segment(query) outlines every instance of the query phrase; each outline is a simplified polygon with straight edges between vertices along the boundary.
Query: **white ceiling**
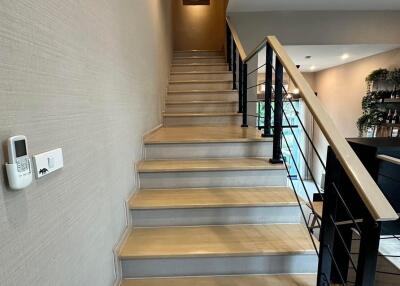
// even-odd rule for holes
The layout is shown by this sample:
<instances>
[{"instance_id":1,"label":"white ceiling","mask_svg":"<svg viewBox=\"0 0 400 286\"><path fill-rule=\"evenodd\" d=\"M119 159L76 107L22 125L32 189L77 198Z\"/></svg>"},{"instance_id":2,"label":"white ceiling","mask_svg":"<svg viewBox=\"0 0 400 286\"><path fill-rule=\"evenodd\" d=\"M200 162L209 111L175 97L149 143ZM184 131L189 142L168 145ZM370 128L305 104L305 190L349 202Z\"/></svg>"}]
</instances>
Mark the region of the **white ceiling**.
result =
<instances>
[{"instance_id":1,"label":"white ceiling","mask_svg":"<svg viewBox=\"0 0 400 286\"><path fill-rule=\"evenodd\" d=\"M300 65L300 70L304 72L314 72L340 65L354 61L391 50L400 47L400 45L386 44L362 44L360 45L308 45L286 46L284 47L296 65ZM265 49L259 53L258 60L260 66L265 63ZM345 54L349 55L347 59L341 58ZM311 59L306 59L305 56L311 56Z\"/></svg>"},{"instance_id":2,"label":"white ceiling","mask_svg":"<svg viewBox=\"0 0 400 286\"><path fill-rule=\"evenodd\" d=\"M400 0L229 0L228 12L242 12L265 11L307 11L330 10L370 10L374 11L383 10L400 10Z\"/></svg>"}]
</instances>

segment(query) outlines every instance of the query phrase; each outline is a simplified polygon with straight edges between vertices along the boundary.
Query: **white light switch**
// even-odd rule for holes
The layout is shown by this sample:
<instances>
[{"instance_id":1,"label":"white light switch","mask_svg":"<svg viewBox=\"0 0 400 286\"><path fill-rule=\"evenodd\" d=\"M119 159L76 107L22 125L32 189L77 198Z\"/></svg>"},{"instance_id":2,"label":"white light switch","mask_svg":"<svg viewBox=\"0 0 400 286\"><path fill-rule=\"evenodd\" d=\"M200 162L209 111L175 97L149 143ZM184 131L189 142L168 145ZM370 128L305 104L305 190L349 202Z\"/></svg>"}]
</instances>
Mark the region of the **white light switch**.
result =
<instances>
[{"instance_id":1,"label":"white light switch","mask_svg":"<svg viewBox=\"0 0 400 286\"><path fill-rule=\"evenodd\" d=\"M36 178L40 178L53 172L59 169L63 168L63 158L62 149L60 148L58 149L52 150L41 154L35 155L33 157L35 168Z\"/></svg>"}]
</instances>

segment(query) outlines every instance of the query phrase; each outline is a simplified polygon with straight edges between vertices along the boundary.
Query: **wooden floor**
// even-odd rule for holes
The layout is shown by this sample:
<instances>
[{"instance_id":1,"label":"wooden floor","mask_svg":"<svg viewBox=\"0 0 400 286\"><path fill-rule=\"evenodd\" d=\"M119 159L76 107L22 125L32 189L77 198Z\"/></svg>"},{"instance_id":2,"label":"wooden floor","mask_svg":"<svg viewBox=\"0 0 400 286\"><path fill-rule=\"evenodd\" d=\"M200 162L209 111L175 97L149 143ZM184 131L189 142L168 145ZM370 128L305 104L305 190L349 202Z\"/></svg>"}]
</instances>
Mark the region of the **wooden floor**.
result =
<instances>
[{"instance_id":1,"label":"wooden floor","mask_svg":"<svg viewBox=\"0 0 400 286\"><path fill-rule=\"evenodd\" d=\"M140 191L130 199L129 203L130 209L155 209L178 208L192 208L215 207L230 207L253 206L265 206L298 205L297 201L292 189L285 187L250 187L248 188L224 188L172 189L152 189Z\"/></svg>"},{"instance_id":2,"label":"wooden floor","mask_svg":"<svg viewBox=\"0 0 400 286\"><path fill-rule=\"evenodd\" d=\"M268 255L315 254L307 229L303 225L297 224L271 224L267 225L236 225L214 226L184 227L137 228L132 231L120 252L120 259L155 258L190 257L264 255Z\"/></svg>"},{"instance_id":3,"label":"wooden floor","mask_svg":"<svg viewBox=\"0 0 400 286\"><path fill-rule=\"evenodd\" d=\"M271 141L271 138L265 138L261 137L261 132L256 128L250 127L246 128L242 128L239 126L216 126L192 126L190 127L163 127L146 136L144 139L145 144L164 143L197 143L220 142L238 142L261 141Z\"/></svg>"},{"instance_id":4,"label":"wooden floor","mask_svg":"<svg viewBox=\"0 0 400 286\"><path fill-rule=\"evenodd\" d=\"M238 276L191 277L183 278L140 279L134 280L127 280L123 281L122 286L316 286L316 276L314 275L304 274L302 275L260 275Z\"/></svg>"},{"instance_id":5,"label":"wooden floor","mask_svg":"<svg viewBox=\"0 0 400 286\"><path fill-rule=\"evenodd\" d=\"M280 170L284 169L284 164L272 164L269 162L269 158L224 158L222 159L207 159L185 160L149 160L139 161L137 168L140 173L153 172L172 172L209 171L250 170Z\"/></svg>"}]
</instances>

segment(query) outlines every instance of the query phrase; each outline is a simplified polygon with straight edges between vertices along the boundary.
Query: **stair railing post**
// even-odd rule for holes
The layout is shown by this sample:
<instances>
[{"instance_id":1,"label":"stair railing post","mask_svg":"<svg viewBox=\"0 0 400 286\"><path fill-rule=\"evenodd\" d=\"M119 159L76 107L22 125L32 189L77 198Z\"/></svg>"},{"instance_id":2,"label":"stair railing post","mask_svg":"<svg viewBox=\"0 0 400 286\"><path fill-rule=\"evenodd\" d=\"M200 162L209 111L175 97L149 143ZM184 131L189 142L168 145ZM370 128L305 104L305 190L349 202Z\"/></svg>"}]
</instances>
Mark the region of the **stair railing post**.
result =
<instances>
[{"instance_id":1,"label":"stair railing post","mask_svg":"<svg viewBox=\"0 0 400 286\"><path fill-rule=\"evenodd\" d=\"M359 254L357 265L357 269L355 285L358 286L375 286L375 278L377 266L377 260L379 248L379 244L381 231L381 223L373 220L371 216L363 219L363 221L361 224L361 234Z\"/></svg>"},{"instance_id":2,"label":"stair railing post","mask_svg":"<svg viewBox=\"0 0 400 286\"><path fill-rule=\"evenodd\" d=\"M238 112L241 113L243 112L243 62L240 56L239 57L239 94L239 108Z\"/></svg>"},{"instance_id":3,"label":"stair railing post","mask_svg":"<svg viewBox=\"0 0 400 286\"><path fill-rule=\"evenodd\" d=\"M276 57L275 70L275 79L274 110L273 146L273 155L270 161L274 164L282 163L281 148L282 123L283 117L283 109L282 111L283 103L283 66L278 57Z\"/></svg>"},{"instance_id":4,"label":"stair railing post","mask_svg":"<svg viewBox=\"0 0 400 286\"><path fill-rule=\"evenodd\" d=\"M266 66L265 64L266 69L265 76L265 83L264 106L264 110L265 110L264 114L265 118L264 119L264 133L261 135L264 137L271 137L271 114L272 90L273 68L272 69L273 55L273 50L269 43L267 43L266 48Z\"/></svg>"},{"instance_id":5,"label":"stair railing post","mask_svg":"<svg viewBox=\"0 0 400 286\"><path fill-rule=\"evenodd\" d=\"M235 43L233 43L232 52L232 62L233 80L233 90L235 90L237 89L237 85L236 81L237 77L237 62L236 47Z\"/></svg>"},{"instance_id":6,"label":"stair railing post","mask_svg":"<svg viewBox=\"0 0 400 286\"><path fill-rule=\"evenodd\" d=\"M226 43L227 61L229 69L229 71L232 71L232 35L230 29L228 25L226 25L226 33L227 39Z\"/></svg>"},{"instance_id":7,"label":"stair railing post","mask_svg":"<svg viewBox=\"0 0 400 286\"><path fill-rule=\"evenodd\" d=\"M242 109L243 113L242 114L243 116L242 127L248 127L247 116L247 77L248 77L247 72L247 63L244 63L243 66L243 86L242 105Z\"/></svg>"}]
</instances>

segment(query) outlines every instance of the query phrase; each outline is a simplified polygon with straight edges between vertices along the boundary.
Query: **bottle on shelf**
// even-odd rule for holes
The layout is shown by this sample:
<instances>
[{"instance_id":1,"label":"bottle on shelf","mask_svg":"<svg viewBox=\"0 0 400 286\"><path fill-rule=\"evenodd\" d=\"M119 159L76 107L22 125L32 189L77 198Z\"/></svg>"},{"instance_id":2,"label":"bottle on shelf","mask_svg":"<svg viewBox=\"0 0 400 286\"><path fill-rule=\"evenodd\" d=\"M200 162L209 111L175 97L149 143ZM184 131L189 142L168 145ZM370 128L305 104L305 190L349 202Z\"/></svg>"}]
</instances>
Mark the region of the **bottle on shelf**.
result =
<instances>
[{"instance_id":1,"label":"bottle on shelf","mask_svg":"<svg viewBox=\"0 0 400 286\"><path fill-rule=\"evenodd\" d=\"M391 93L390 95L390 99L395 99L396 97L396 89L394 88Z\"/></svg>"},{"instance_id":2,"label":"bottle on shelf","mask_svg":"<svg viewBox=\"0 0 400 286\"><path fill-rule=\"evenodd\" d=\"M399 115L397 111L397 109L396 109L391 119L391 123L394 124L400 123L399 122Z\"/></svg>"},{"instance_id":3,"label":"bottle on shelf","mask_svg":"<svg viewBox=\"0 0 400 286\"><path fill-rule=\"evenodd\" d=\"M390 108L388 112L389 113L387 113L385 122L388 124L391 123L392 119L393 115L392 117L392 112Z\"/></svg>"}]
</instances>

